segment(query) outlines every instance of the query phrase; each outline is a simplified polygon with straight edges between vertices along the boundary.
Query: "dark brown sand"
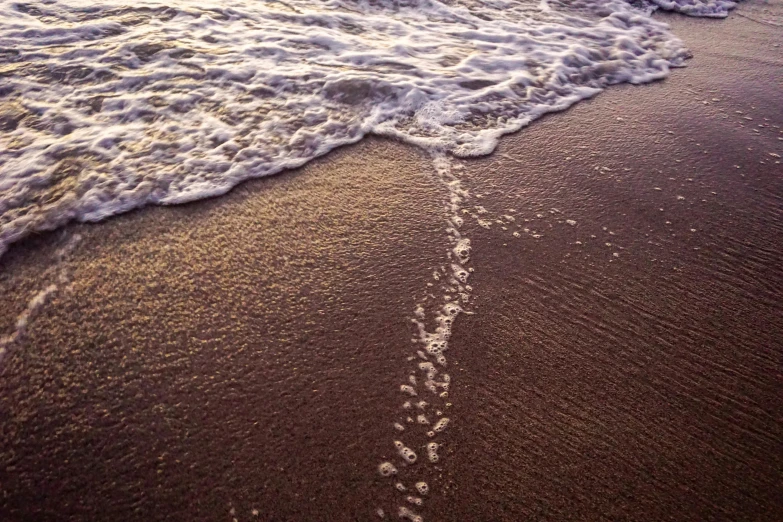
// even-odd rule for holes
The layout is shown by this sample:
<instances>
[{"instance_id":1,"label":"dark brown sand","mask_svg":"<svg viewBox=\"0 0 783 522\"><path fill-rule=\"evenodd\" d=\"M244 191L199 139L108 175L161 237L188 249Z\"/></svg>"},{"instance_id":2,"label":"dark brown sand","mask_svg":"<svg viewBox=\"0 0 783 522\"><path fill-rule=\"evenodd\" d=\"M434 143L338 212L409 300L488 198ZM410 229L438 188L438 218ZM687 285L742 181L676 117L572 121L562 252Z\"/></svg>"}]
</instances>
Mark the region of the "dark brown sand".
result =
<instances>
[{"instance_id":1,"label":"dark brown sand","mask_svg":"<svg viewBox=\"0 0 783 522\"><path fill-rule=\"evenodd\" d=\"M505 139L494 156L465 162L464 184L493 219L514 210L515 222L484 229L469 219L465 227L473 241L475 316L460 316L450 345L452 418L438 465L430 467L430 494L421 511L427 521L543 520L783 520L783 214L783 168L770 153L783 155L783 56L781 28L737 16L721 22L665 16L696 57L665 82L639 87L618 87ZM391 423L397 416L413 330L408 318L448 247L443 222L444 190L434 180L432 162L421 150L373 138L282 176L244 184L226 197L175 208L149 208L96 225L74 226L18 244L0 260L1 330L8 333L31 296L53 282L59 287L0 366L0 521L64 520L372 520L379 506L394 515L400 497L374 467L393 456ZM54 262L55 251L78 233L84 238L64 262ZM751 3L738 10L750 16L767 4Z\"/></svg>"}]
</instances>

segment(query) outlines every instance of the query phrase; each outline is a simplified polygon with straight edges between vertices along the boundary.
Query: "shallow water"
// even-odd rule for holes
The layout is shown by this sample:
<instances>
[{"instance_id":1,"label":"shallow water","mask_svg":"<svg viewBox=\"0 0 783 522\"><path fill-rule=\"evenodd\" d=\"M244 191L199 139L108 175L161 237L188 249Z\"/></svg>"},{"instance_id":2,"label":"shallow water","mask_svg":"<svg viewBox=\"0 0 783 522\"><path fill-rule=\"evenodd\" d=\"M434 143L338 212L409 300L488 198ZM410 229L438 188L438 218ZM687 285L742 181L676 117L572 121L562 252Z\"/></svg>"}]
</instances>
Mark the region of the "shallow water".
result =
<instances>
[{"instance_id":1,"label":"shallow water","mask_svg":"<svg viewBox=\"0 0 783 522\"><path fill-rule=\"evenodd\" d=\"M375 132L466 157L491 152L501 135L518 129L546 112L560 110L617 82L648 82L665 77L671 67L682 65L689 54L680 41L648 15L657 6L705 16L724 16L734 3L721 1L697 2L548 1L320 1L304 0L224 3L204 1L119 1L47 1L0 5L0 225L0 253L31 232L56 228L71 220L94 221L150 203L174 204L222 194L244 179L277 173Z\"/></svg>"}]
</instances>

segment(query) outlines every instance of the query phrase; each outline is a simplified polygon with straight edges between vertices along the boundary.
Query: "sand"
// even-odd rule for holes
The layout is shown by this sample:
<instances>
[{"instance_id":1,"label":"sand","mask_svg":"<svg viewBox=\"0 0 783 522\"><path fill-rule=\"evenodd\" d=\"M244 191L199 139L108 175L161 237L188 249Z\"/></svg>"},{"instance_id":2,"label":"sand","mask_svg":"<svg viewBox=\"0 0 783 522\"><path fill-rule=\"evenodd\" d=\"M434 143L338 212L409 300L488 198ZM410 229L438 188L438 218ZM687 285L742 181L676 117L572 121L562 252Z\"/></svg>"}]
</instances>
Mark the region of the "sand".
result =
<instances>
[{"instance_id":1,"label":"sand","mask_svg":"<svg viewBox=\"0 0 783 522\"><path fill-rule=\"evenodd\" d=\"M763 8L781 17L781 6L751 1L725 22L661 15L696 55L687 68L654 85L617 87L504 139L494 155L464 162L463 182L492 223L487 230L467 215L465 228L474 243L474 315L459 317L450 346L452 422L442 436L441 461L429 470L425 520L778 520L782 517L783 417L780 365L783 342L783 169L774 154L783 155L781 28L764 22ZM401 497L374 467L394 455L392 423L398 416L411 346L413 309L448 247L442 216L447 194L434 178L431 160L424 152L389 140L369 139L284 175L243 184L225 197L178 207L144 209L95 225L77 225L19 243L0 260L1 331L9 333L31 297L52 283L58 285L0 366L0 520L372 520L378 507L393 515ZM55 251L81 237L61 262Z\"/></svg>"}]
</instances>

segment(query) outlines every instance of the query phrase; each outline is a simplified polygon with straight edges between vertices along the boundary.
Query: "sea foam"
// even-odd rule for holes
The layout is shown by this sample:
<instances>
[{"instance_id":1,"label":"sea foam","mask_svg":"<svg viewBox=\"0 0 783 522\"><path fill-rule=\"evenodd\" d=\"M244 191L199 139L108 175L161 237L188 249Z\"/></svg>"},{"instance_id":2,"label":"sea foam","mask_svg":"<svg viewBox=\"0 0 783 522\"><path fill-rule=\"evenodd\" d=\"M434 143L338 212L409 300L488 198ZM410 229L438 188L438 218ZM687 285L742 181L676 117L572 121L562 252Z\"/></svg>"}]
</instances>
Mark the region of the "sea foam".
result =
<instances>
[{"instance_id":1,"label":"sea foam","mask_svg":"<svg viewBox=\"0 0 783 522\"><path fill-rule=\"evenodd\" d=\"M658 7L695 15L724 16L734 3L718 0L640 0L631 4L621 0L525 1L495 0L313 0L212 2L208 0L134 1L49 0L29 2L2 2L0 15L0 255L13 242L34 231L56 228L71 220L94 221L147 204L174 204L222 194L244 179L265 176L300 164L373 132L466 158L491 152L500 136L518 129L547 112L561 110L613 83L647 82L665 77L671 67L681 66L688 55L682 43L648 14Z\"/></svg>"}]
</instances>

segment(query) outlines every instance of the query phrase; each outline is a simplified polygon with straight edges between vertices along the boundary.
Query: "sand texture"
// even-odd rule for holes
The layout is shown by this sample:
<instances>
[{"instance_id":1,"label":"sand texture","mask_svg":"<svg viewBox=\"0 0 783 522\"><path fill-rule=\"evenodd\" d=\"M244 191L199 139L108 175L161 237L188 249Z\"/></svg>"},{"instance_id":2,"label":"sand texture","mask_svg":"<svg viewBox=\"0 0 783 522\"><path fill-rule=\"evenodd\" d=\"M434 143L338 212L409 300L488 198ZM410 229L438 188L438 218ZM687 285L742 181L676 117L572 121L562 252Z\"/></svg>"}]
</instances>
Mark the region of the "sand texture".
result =
<instances>
[{"instance_id":1,"label":"sand texture","mask_svg":"<svg viewBox=\"0 0 783 522\"><path fill-rule=\"evenodd\" d=\"M464 229L473 242L473 315L459 316L449 344L449 427L441 436L440 462L425 469L430 491L419 511L427 521L614 520L783 520L783 414L781 369L783 334L783 28L763 20L783 20L781 3L749 2L724 22L661 15L696 56L663 83L615 88L503 139L494 155L460 162L462 183L469 190ZM413 309L449 249L442 211L448 195L434 177L432 159L423 150L373 137L279 176L245 183L223 197L182 206L145 208L96 225L75 225L17 243L0 260L0 332L12 332L27 309L30 317L0 365L0 521L65 520L222 520L327 521L378 520L377 507L395 520L402 496L375 471L379 462L395 458L394 433L411 346ZM38 307L30 308L30 298L54 285Z\"/></svg>"}]
</instances>

